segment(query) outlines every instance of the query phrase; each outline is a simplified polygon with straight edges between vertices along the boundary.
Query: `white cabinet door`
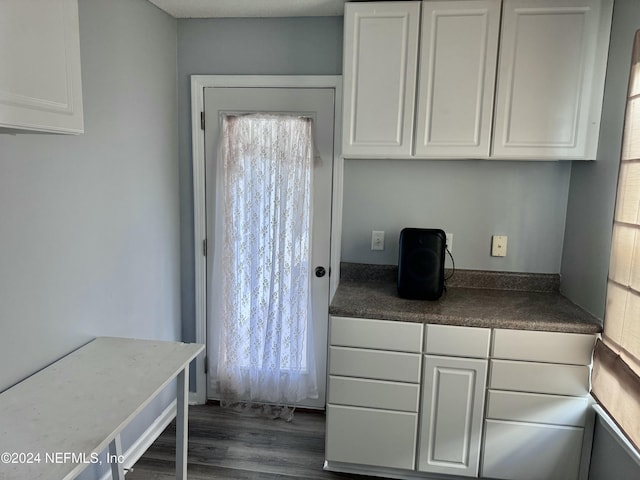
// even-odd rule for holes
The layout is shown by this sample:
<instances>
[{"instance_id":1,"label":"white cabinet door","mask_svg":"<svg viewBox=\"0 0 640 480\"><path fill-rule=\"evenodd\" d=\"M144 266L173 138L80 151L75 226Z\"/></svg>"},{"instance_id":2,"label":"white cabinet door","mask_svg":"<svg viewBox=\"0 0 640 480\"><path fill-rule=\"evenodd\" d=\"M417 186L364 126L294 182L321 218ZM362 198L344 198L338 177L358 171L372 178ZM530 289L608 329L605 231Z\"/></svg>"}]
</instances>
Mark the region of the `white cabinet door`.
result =
<instances>
[{"instance_id":1,"label":"white cabinet door","mask_svg":"<svg viewBox=\"0 0 640 480\"><path fill-rule=\"evenodd\" d=\"M465 0L459 1L425 1L422 6L422 22L420 67L415 156L466 157L480 158L489 156L490 150L491 127L500 17L500 0Z\"/></svg>"},{"instance_id":2,"label":"white cabinet door","mask_svg":"<svg viewBox=\"0 0 640 480\"><path fill-rule=\"evenodd\" d=\"M415 460L417 429L417 413L391 411L333 405L329 404L327 410L326 439L326 457L327 461L361 464L363 465L414 470Z\"/></svg>"},{"instance_id":3,"label":"white cabinet door","mask_svg":"<svg viewBox=\"0 0 640 480\"><path fill-rule=\"evenodd\" d=\"M83 133L83 112L81 86L78 10L77 0L2 0L0 4L0 82L0 132L36 131L40 132Z\"/></svg>"},{"instance_id":4,"label":"white cabinet door","mask_svg":"<svg viewBox=\"0 0 640 480\"><path fill-rule=\"evenodd\" d=\"M567 159L595 159L597 146L612 6L612 0L504 0L500 54L498 72L492 156L499 158Z\"/></svg>"},{"instance_id":5,"label":"white cabinet door","mask_svg":"<svg viewBox=\"0 0 640 480\"><path fill-rule=\"evenodd\" d=\"M462 476L477 477L478 474L487 368L488 360L455 358L425 355L420 446L419 451L418 470L428 472L452 474Z\"/></svg>"},{"instance_id":6,"label":"white cabinet door","mask_svg":"<svg viewBox=\"0 0 640 480\"><path fill-rule=\"evenodd\" d=\"M483 461L482 476L494 479L517 480L576 480L578 476L583 437L583 428L553 425L487 420L486 427Z\"/></svg>"},{"instance_id":7,"label":"white cabinet door","mask_svg":"<svg viewBox=\"0 0 640 480\"><path fill-rule=\"evenodd\" d=\"M407 157L411 154L412 143L418 44L420 2L368 2L364 3L347 3L345 7L344 32L344 61L343 76L344 88L343 137L343 155L359 157Z\"/></svg>"}]
</instances>

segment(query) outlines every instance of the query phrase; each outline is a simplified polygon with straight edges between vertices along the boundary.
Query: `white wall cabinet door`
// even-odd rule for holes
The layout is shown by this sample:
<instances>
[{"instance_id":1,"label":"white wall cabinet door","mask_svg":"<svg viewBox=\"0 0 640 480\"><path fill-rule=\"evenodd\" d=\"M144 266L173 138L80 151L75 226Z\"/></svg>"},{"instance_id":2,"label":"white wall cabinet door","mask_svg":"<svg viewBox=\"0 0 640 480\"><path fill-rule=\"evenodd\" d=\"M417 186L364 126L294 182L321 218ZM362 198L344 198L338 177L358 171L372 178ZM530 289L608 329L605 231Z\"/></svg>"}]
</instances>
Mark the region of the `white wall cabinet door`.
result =
<instances>
[{"instance_id":1,"label":"white wall cabinet door","mask_svg":"<svg viewBox=\"0 0 640 480\"><path fill-rule=\"evenodd\" d=\"M420 7L420 2L365 2L345 4L344 57L343 80L344 84L343 141L343 155L355 157L407 157L411 155L416 81Z\"/></svg>"},{"instance_id":2,"label":"white wall cabinet door","mask_svg":"<svg viewBox=\"0 0 640 480\"><path fill-rule=\"evenodd\" d=\"M425 1L422 5L422 31L421 36L415 156L488 158L490 151L491 129L500 19L500 0L464 0L460 1Z\"/></svg>"},{"instance_id":3,"label":"white wall cabinet door","mask_svg":"<svg viewBox=\"0 0 640 480\"><path fill-rule=\"evenodd\" d=\"M66 133L82 133L84 129L81 82L78 12L77 0L2 0L0 4L0 66L0 132L13 132L28 131Z\"/></svg>"},{"instance_id":4,"label":"white wall cabinet door","mask_svg":"<svg viewBox=\"0 0 640 480\"><path fill-rule=\"evenodd\" d=\"M427 472L451 474L462 476L477 477L478 475L487 369L488 361L484 359L471 359L424 355L424 372L420 445L419 449L418 470Z\"/></svg>"},{"instance_id":5,"label":"white wall cabinet door","mask_svg":"<svg viewBox=\"0 0 640 480\"><path fill-rule=\"evenodd\" d=\"M567 159L594 159L597 147L611 16L612 0L504 0L497 87L492 156L498 158Z\"/></svg>"}]
</instances>

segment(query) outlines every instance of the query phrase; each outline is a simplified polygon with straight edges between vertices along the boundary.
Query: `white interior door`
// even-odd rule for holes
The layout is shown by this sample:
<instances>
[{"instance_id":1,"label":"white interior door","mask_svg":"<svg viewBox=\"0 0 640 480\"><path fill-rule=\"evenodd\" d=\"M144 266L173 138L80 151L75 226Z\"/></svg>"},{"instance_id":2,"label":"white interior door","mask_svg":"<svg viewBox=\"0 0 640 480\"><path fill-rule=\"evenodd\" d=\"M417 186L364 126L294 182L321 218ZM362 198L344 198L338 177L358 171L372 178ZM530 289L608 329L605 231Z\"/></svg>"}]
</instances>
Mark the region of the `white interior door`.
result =
<instances>
[{"instance_id":1,"label":"white interior door","mask_svg":"<svg viewBox=\"0 0 640 480\"><path fill-rule=\"evenodd\" d=\"M328 319L331 216L334 138L334 113L335 91L331 88L296 88L208 87L203 90L206 122L205 137L207 236L210 244L208 250L212 252L215 239L214 225L215 179L219 132L222 116L226 114L265 112L294 114L312 117L314 124L314 139L318 157L314 164L313 178L312 273L312 317L315 360L319 395L317 399L308 399L299 405L307 407L324 408L326 392L326 360ZM207 314L208 344L208 397L214 399L218 397L216 375L219 346L216 341L220 326ZM208 279L215 284L215 279L211 279L213 255L208 255L207 262ZM323 276L313 275L317 267L323 267L327 273Z\"/></svg>"}]
</instances>

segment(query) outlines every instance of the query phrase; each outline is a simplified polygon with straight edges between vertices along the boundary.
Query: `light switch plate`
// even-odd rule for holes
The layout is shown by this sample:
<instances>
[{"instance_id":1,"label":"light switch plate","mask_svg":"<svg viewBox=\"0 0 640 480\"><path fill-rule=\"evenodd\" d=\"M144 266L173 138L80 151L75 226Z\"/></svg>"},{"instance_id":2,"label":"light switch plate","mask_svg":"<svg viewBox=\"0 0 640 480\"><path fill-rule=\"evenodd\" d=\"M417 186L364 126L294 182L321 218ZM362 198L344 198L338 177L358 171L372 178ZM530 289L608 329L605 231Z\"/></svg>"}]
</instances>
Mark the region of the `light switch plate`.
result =
<instances>
[{"instance_id":1,"label":"light switch plate","mask_svg":"<svg viewBox=\"0 0 640 480\"><path fill-rule=\"evenodd\" d=\"M372 231L371 242L371 250L384 250L384 236L385 232L383 231Z\"/></svg>"},{"instance_id":2,"label":"light switch plate","mask_svg":"<svg viewBox=\"0 0 640 480\"><path fill-rule=\"evenodd\" d=\"M491 256L498 257L505 257L507 254L507 241L508 237L500 235L493 235L492 238L492 243Z\"/></svg>"}]
</instances>

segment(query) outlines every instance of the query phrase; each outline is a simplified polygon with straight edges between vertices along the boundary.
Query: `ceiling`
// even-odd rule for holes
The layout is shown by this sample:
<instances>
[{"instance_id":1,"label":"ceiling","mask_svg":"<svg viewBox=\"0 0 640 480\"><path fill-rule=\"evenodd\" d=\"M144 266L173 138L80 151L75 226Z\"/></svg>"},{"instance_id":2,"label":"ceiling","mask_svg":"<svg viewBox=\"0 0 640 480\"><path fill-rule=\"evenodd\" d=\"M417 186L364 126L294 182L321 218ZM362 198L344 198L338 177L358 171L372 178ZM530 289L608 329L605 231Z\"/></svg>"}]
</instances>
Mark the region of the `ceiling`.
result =
<instances>
[{"instance_id":1,"label":"ceiling","mask_svg":"<svg viewBox=\"0 0 640 480\"><path fill-rule=\"evenodd\" d=\"M345 0L148 0L175 18L202 18L225 17L289 17L312 16L343 16Z\"/></svg>"}]
</instances>

